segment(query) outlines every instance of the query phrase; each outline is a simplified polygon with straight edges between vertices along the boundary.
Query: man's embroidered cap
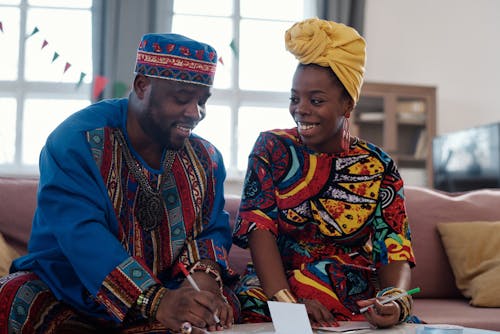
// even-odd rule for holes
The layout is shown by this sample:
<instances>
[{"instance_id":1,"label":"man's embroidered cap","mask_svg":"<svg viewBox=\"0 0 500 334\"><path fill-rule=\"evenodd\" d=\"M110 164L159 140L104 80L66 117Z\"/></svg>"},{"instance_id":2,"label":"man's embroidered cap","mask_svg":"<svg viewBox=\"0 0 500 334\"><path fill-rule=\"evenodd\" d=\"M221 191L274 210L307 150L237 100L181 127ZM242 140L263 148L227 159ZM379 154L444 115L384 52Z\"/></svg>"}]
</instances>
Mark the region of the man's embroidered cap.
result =
<instances>
[{"instance_id":1,"label":"man's embroidered cap","mask_svg":"<svg viewBox=\"0 0 500 334\"><path fill-rule=\"evenodd\" d=\"M215 49L208 44L202 43L181 35L168 33L169 34L146 34L142 38L137 51L135 74L140 73L147 76L209 86L213 84L214 77L218 58Z\"/></svg>"}]
</instances>

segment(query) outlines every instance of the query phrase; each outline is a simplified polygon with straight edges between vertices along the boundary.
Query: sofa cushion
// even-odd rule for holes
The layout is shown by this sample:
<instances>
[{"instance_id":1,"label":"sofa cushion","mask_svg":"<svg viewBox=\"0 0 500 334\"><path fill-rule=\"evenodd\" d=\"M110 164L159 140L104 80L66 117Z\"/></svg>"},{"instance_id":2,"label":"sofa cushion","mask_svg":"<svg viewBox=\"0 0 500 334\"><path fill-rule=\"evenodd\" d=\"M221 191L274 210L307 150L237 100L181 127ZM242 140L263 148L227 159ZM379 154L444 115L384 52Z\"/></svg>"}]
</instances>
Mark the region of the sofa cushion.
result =
<instances>
[{"instance_id":1,"label":"sofa cushion","mask_svg":"<svg viewBox=\"0 0 500 334\"><path fill-rule=\"evenodd\" d=\"M500 308L483 308L470 306L467 300L463 298L459 299L421 299L414 299L413 313L422 320L430 324L450 324L464 326L466 327L500 331Z\"/></svg>"},{"instance_id":2,"label":"sofa cushion","mask_svg":"<svg viewBox=\"0 0 500 334\"><path fill-rule=\"evenodd\" d=\"M0 232L0 277L4 276L9 273L9 269L13 260L19 256L19 255L11 246L7 244L2 234Z\"/></svg>"},{"instance_id":3,"label":"sofa cushion","mask_svg":"<svg viewBox=\"0 0 500 334\"><path fill-rule=\"evenodd\" d=\"M437 229L437 223L444 223L470 221L500 221L500 211L498 207L500 200L500 190L484 189L471 191L466 193L447 193L420 187L406 186L405 191L408 217L412 233L412 242L416 259L416 266L412 271L412 286L419 286L422 290L414 298L464 298L456 286L449 283L454 281L454 276Z\"/></svg>"},{"instance_id":4,"label":"sofa cushion","mask_svg":"<svg viewBox=\"0 0 500 334\"><path fill-rule=\"evenodd\" d=\"M471 304L476 306L493 307L500 307L500 256L500 222L464 222L460 223L437 224L437 226L449 260L454 273L456 284L464 296L471 299Z\"/></svg>"},{"instance_id":5,"label":"sofa cushion","mask_svg":"<svg viewBox=\"0 0 500 334\"><path fill-rule=\"evenodd\" d=\"M247 263L251 261L250 253L248 249L243 249L238 246L233 244L229 253L229 259L232 269L239 273L239 274L243 274L246 267ZM225 194L225 209L229 214L229 220L231 229L234 229L235 224L235 220L237 215L240 203L240 196L229 194Z\"/></svg>"},{"instance_id":6,"label":"sofa cushion","mask_svg":"<svg viewBox=\"0 0 500 334\"><path fill-rule=\"evenodd\" d=\"M26 253L26 247L31 231L31 226L36 204L36 200L38 183L38 179L34 178L10 177L0 177L0 230L8 243L17 251L22 254Z\"/></svg>"}]
</instances>

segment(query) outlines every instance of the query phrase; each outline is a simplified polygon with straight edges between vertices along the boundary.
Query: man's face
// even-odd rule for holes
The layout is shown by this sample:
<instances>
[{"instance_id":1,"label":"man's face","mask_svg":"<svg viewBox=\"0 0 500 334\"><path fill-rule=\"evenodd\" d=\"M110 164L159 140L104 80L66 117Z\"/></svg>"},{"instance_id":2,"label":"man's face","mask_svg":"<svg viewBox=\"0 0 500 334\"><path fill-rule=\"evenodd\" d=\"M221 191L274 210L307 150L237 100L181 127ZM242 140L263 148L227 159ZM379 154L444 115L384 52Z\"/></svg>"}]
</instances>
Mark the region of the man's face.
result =
<instances>
[{"instance_id":1,"label":"man's face","mask_svg":"<svg viewBox=\"0 0 500 334\"><path fill-rule=\"evenodd\" d=\"M154 140L162 145L175 150L181 149L194 128L205 116L205 105L211 94L210 87L200 85L181 83L174 81L163 79L149 78L151 83L150 88L150 92L145 96L146 100L146 108L139 114L139 123L144 132Z\"/></svg>"}]
</instances>

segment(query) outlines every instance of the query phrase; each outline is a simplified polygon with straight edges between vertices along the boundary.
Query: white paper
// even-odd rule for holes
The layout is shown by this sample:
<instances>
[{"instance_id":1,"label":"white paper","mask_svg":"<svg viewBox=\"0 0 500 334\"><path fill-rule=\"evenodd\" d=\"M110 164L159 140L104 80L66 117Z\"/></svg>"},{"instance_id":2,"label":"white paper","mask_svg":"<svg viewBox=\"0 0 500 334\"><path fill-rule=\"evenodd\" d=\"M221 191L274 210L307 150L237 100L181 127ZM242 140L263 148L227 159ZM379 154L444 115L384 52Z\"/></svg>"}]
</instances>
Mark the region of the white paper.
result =
<instances>
[{"instance_id":1,"label":"white paper","mask_svg":"<svg viewBox=\"0 0 500 334\"><path fill-rule=\"evenodd\" d=\"M369 323L370 322L364 321L338 321L339 325L338 327L316 327L313 329L320 330L323 332L336 332L338 333L358 330L367 329L372 329L376 328Z\"/></svg>"},{"instance_id":2,"label":"white paper","mask_svg":"<svg viewBox=\"0 0 500 334\"><path fill-rule=\"evenodd\" d=\"M296 303L286 303L282 302L268 301L268 304L275 332L281 334L313 334L312 330L306 310L305 305Z\"/></svg>"}]
</instances>

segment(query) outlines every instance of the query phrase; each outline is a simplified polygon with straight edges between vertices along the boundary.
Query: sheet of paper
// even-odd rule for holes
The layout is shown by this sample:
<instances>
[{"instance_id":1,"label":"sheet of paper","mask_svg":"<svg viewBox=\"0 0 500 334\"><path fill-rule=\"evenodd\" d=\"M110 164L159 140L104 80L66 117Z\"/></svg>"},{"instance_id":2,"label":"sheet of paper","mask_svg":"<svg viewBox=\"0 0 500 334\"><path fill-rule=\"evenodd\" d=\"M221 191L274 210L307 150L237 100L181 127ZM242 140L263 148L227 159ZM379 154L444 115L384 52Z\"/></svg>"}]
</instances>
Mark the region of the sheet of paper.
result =
<instances>
[{"instance_id":1,"label":"sheet of paper","mask_svg":"<svg viewBox=\"0 0 500 334\"><path fill-rule=\"evenodd\" d=\"M305 305L303 304L286 303L280 302L268 301L271 316L275 332L281 334L313 334L312 330L306 310Z\"/></svg>"},{"instance_id":2,"label":"sheet of paper","mask_svg":"<svg viewBox=\"0 0 500 334\"><path fill-rule=\"evenodd\" d=\"M376 328L369 323L365 321L338 321L339 325L338 327L314 327L315 330L319 330L323 332L335 332L340 333L344 332L360 330L365 329L372 329Z\"/></svg>"}]
</instances>

